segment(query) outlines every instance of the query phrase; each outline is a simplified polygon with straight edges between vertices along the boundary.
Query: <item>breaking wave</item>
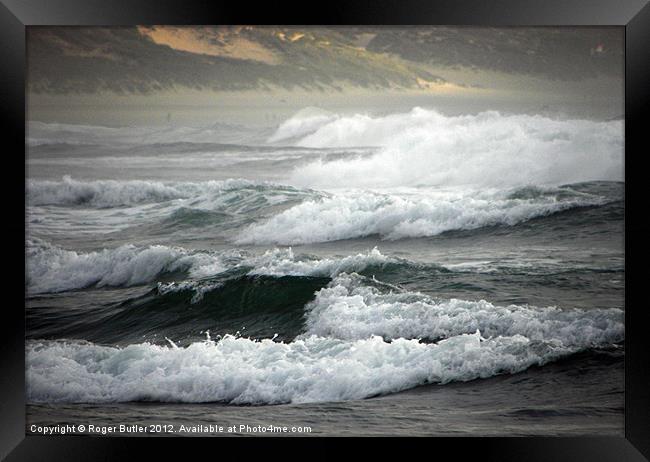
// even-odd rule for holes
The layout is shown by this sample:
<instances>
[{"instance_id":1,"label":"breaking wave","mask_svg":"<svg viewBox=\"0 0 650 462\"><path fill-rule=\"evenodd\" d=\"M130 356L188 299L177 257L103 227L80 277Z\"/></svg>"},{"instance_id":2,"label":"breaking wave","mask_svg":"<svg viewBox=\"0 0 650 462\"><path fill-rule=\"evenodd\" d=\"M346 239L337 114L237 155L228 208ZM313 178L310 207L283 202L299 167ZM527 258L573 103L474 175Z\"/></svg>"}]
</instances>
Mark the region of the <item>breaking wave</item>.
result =
<instances>
[{"instance_id":1,"label":"breaking wave","mask_svg":"<svg viewBox=\"0 0 650 462\"><path fill-rule=\"evenodd\" d=\"M416 339L400 338L387 342L379 336L369 336L353 340L307 335L288 343L265 339L260 341L228 335L216 342L210 339L180 348L170 341L171 345L133 344L123 348L68 341L36 341L27 343L27 395L30 402L115 402L138 401L189 402L224 402L234 404L267 404L336 401L365 398L399 391L425 384L464 381L523 371L530 366L543 364L590 347L597 341L603 347L623 339L622 315L613 312L581 320L581 313L545 321L546 311L537 317L521 316L517 310L501 309L494 317L505 324L540 333L543 338L536 340L517 333L486 338L479 331L451 336L436 343L423 343ZM552 327L562 327L561 334L555 335ZM548 330L535 327L547 323ZM516 332L517 328L509 327L505 331ZM380 310L377 317L387 314ZM469 309L465 316L472 317Z\"/></svg>"},{"instance_id":2,"label":"breaking wave","mask_svg":"<svg viewBox=\"0 0 650 462\"><path fill-rule=\"evenodd\" d=\"M377 287L369 286L362 276L343 274L336 277L329 285L318 292L315 300L307 306L307 334L351 340L366 338L372 335L379 335L386 339L408 338L438 340L479 330L486 337L522 335L533 341L556 341L565 346L591 346L605 344L623 335L623 312L617 309L571 310L563 310L553 307L544 308L520 306L496 306L484 300L472 301L454 299L437 301L423 294L405 291L380 291Z\"/></svg>"},{"instance_id":3,"label":"breaking wave","mask_svg":"<svg viewBox=\"0 0 650 462\"><path fill-rule=\"evenodd\" d=\"M324 125L337 119L336 115L327 111L317 108L310 108L308 107L301 110L292 117L281 124L275 132L267 141L270 143L284 142L291 141L295 142L301 137L312 133Z\"/></svg>"},{"instance_id":4,"label":"breaking wave","mask_svg":"<svg viewBox=\"0 0 650 462\"><path fill-rule=\"evenodd\" d=\"M374 235L390 240L434 236L451 230L471 230L489 226L512 225L575 208L603 205L621 199L620 183L608 188L606 183L588 183L589 187L573 185L559 187L535 186L503 188L463 189L455 187L441 189L425 188L396 188L386 192L362 190L340 190L328 193L269 183L235 179L222 181L164 183L143 181L79 181L66 177L61 181L29 181L27 191L29 222L31 227L44 233L75 229L109 232L135 226L147 226L141 229L149 235L203 227L206 232L230 234L227 239L237 244L273 244L292 245L350 239ZM101 214L99 209L111 209L130 206L129 210L114 210L110 216ZM54 214L42 206L65 206Z\"/></svg>"},{"instance_id":5,"label":"breaking wave","mask_svg":"<svg viewBox=\"0 0 650 462\"><path fill-rule=\"evenodd\" d=\"M99 287L112 286L129 286L149 283L164 273L187 272L196 277L200 277L225 271L222 260L208 253L192 252L179 248L157 245L142 248L132 245L125 245L117 248L85 253L62 249L38 239L32 239L27 241L27 285L30 293L59 292L93 286Z\"/></svg>"},{"instance_id":6,"label":"breaking wave","mask_svg":"<svg viewBox=\"0 0 650 462\"><path fill-rule=\"evenodd\" d=\"M377 235L390 240L419 237L434 236L450 230L468 230L497 225L514 225L533 218L548 215L573 208L605 204L606 199L600 196L560 188L548 189L527 187L523 189L478 192L424 191L407 194L384 194L367 192L338 194L313 200L306 200L272 217L267 221L253 224L244 230L237 240L238 244L300 244L331 241Z\"/></svg>"},{"instance_id":7,"label":"breaking wave","mask_svg":"<svg viewBox=\"0 0 650 462\"><path fill-rule=\"evenodd\" d=\"M197 182L28 180L26 194L30 232L26 253L28 341L26 345L27 398L31 402L219 402L237 404L271 404L334 401L368 398L433 383L441 384L520 372L582 351L615 348L624 340L624 314L616 300L605 292L623 293L623 254L598 242L622 227L624 200L622 184L576 181L623 179L623 121L556 120L551 118L490 112L454 117L418 108L408 113L385 116L339 115L313 109L302 111L275 130L254 135L270 143L322 149L278 163L271 178L294 186L239 180ZM186 152L220 148L195 143L226 143L219 133L253 139L236 128L216 125L202 129L72 126L32 123L27 142L49 162L64 160L50 176L74 164L64 157L71 146L99 145L138 153L155 161L161 142L184 163ZM459 234L461 239L489 236L495 225L498 237L516 235L514 251L477 253L472 246L455 251L453 236L431 254L420 240L384 256L377 248L354 254L335 255L331 245L316 246L311 250L328 256L313 256L288 248L248 247L302 244L377 236L389 240L433 236L452 230L486 230ZM531 246L566 238L582 246L566 257L562 246ZM200 155L201 179L228 178L215 176ZM233 242L240 247L227 250L188 249L174 244L227 248ZM444 258L447 266L415 261L428 255ZM254 174L266 169L270 156L253 155L247 160L264 159ZM72 251L41 239L78 244ZM286 154L266 145L277 161ZM342 249L359 248L364 241L347 243ZM114 243L112 248L97 249L97 242ZM52 295L87 288L114 288ZM587 292L604 280L601 292ZM505 228L546 216L527 225ZM556 296L549 288L570 292Z\"/></svg>"},{"instance_id":8,"label":"breaking wave","mask_svg":"<svg viewBox=\"0 0 650 462\"><path fill-rule=\"evenodd\" d=\"M495 111L483 112L475 115L447 116L433 110L415 108L407 113L375 117L364 115L316 117L299 113L279 127L272 139L290 139L308 127L310 132L295 142L297 146L322 148L329 147L376 146L380 148L376 155L327 161L319 160L296 168L292 177L292 184L319 188L354 187L388 187L421 185L434 186L468 185L479 186L520 186L530 184L561 184L593 180L621 181L623 177L623 122L619 120L602 122L586 120L554 119L537 115L505 115Z\"/></svg>"},{"instance_id":9,"label":"breaking wave","mask_svg":"<svg viewBox=\"0 0 650 462\"><path fill-rule=\"evenodd\" d=\"M383 255L377 250L341 258L296 257L290 249L274 249L260 255L193 253L159 246L138 250L128 247L86 254L55 250L52 254L63 261L57 274L77 274L76 278L63 277L62 283L81 278L81 271L91 272L93 267L102 268L106 274L93 274L93 281L129 283L153 277L155 272L184 268L195 275L220 274L225 276L158 284L150 293L119 304L120 310L89 327L101 342L102 336L128 330L128 347L108 346L73 340L35 340L27 342L27 394L30 402L115 402L138 401L186 402L222 402L234 404L267 404L333 401L365 398L399 391L426 384L470 380L517 372L585 350L611 347L624 340L623 311L616 309L577 310L514 305L499 306L484 300L434 299L418 292L407 291L375 279L369 275L395 265L418 265ZM132 342L150 332L180 339L189 329L204 332L207 326L227 335L216 340L194 341L181 348L170 339L168 345ZM250 327L245 332L262 340L227 334L242 326ZM41 278L41 288L53 279Z\"/></svg>"},{"instance_id":10,"label":"breaking wave","mask_svg":"<svg viewBox=\"0 0 650 462\"><path fill-rule=\"evenodd\" d=\"M297 192L293 187L274 185L269 183L235 179L221 181L164 183L153 181L141 181L137 180L125 181L111 180L79 181L66 176L60 181L38 180L28 180L26 194L29 205L63 205L68 206L81 205L89 207L106 208L168 201L178 199L195 199L207 195L214 195L230 191L247 190Z\"/></svg>"},{"instance_id":11,"label":"breaking wave","mask_svg":"<svg viewBox=\"0 0 650 462\"><path fill-rule=\"evenodd\" d=\"M38 239L30 239L27 243L27 281L29 292L33 294L59 292L90 287L117 287L147 284L156 281L165 274L186 273L191 279L202 279L236 269L253 276L298 276L333 277L344 272L359 272L392 264L410 264L404 261L383 255L377 249L340 258L317 258L304 255L295 256L292 249L271 249L260 255L252 255L244 251L235 249L218 252L199 251L161 245L142 247L126 245L115 248L83 253L60 248ZM206 290L204 282L188 280L180 282L166 282L160 287L163 292L195 290L198 301Z\"/></svg>"}]
</instances>

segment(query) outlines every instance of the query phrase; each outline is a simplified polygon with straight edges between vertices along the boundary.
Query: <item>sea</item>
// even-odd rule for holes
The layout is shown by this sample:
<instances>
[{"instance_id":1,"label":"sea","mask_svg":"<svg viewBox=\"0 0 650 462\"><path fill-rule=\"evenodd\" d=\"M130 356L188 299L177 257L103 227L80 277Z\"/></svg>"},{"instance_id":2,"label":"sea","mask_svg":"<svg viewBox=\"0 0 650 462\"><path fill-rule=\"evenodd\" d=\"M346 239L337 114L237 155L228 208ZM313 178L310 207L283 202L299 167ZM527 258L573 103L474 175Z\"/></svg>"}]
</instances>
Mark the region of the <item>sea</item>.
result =
<instances>
[{"instance_id":1,"label":"sea","mask_svg":"<svg viewBox=\"0 0 650 462\"><path fill-rule=\"evenodd\" d=\"M218 122L195 126L93 126L28 121L26 128L26 366L27 434L62 425L77 425L77 433L125 435L130 425L144 426L147 435L364 436L388 435L435 436L624 435L625 284L624 233L624 121L490 111L450 116L429 107L397 113L335 113L307 107L275 126L261 127Z\"/></svg>"}]
</instances>

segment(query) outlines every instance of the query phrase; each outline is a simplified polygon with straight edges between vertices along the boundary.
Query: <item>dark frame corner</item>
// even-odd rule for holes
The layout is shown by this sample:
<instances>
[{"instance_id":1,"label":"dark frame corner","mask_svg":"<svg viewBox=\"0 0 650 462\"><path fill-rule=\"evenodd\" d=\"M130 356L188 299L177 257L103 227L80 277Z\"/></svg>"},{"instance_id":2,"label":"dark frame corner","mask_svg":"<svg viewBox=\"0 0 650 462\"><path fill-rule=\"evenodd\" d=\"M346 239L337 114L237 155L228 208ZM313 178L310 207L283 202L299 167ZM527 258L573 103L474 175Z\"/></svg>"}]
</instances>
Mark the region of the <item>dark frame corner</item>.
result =
<instances>
[{"instance_id":1,"label":"dark frame corner","mask_svg":"<svg viewBox=\"0 0 650 462\"><path fill-rule=\"evenodd\" d=\"M8 214L3 229L10 242L24 242L24 178L19 170L26 164L17 157L25 149L25 26L47 25L220 24L416 24L497 26L502 25L608 25L625 27L625 53L626 237L626 300L643 300L643 286L647 283L643 265L650 255L646 241L650 227L644 223L647 190L641 160L648 152L648 138L642 114L650 105L650 6L647 0L549 0L543 3L532 0L421 0L333 1L322 3L318 10L286 3L281 8L270 2L249 6L242 2L147 0L0 0L1 105L3 141L11 144L5 155L10 162L1 182ZM613 460L642 461L650 458L650 362L644 338L648 317L643 303L626 310L626 331L625 438L469 438L462 441L440 438L433 443L425 438L416 442L436 454L445 449L468 456L502 460ZM24 292L14 289L24 284L24 275L13 261L25 262L22 246L9 244L4 247L12 260L4 266L15 270L6 272L3 314L4 335L1 343L0 458L11 460L127 459L140 447L170 455L170 448L180 446L176 439L65 437L25 436L24 323ZM256 440L237 449L246 448L248 457L273 455L281 440L271 439L264 447ZM218 447L207 439L191 438L192 454L199 447L217 456L223 454L223 445L234 446L236 442L220 440ZM416 441L385 439L372 440L371 451L378 455L390 446L410 450ZM300 439L291 441L294 452L313 451L314 446L330 450L333 445L320 439ZM628 213L630 207L638 209L636 213ZM177 452L187 458L188 451Z\"/></svg>"}]
</instances>

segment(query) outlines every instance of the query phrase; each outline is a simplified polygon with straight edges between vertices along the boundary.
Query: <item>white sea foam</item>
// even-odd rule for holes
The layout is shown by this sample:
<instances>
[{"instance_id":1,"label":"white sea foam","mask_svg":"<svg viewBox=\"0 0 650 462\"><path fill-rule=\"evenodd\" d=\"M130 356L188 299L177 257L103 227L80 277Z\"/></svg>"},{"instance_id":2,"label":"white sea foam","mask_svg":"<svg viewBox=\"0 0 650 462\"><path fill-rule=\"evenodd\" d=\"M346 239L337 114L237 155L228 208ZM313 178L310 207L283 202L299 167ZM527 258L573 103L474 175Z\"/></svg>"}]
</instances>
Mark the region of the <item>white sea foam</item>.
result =
<instances>
[{"instance_id":1,"label":"white sea foam","mask_svg":"<svg viewBox=\"0 0 650 462\"><path fill-rule=\"evenodd\" d=\"M311 133L296 142L298 146L323 148L328 147L377 146L381 148L377 154L369 157L314 162L297 168L292 178L293 184L320 188L351 187L387 187L420 185L437 186L463 185L484 186L510 186L532 184L561 184L593 180L623 180L623 122L619 120L602 122L583 120L563 120L531 115L506 115L491 111L474 115L446 116L432 110L415 108L407 113L375 117L359 115L322 118L321 125L316 127L313 117L304 118L300 113L280 126L272 138L279 139L294 136L294 127L309 125Z\"/></svg>"},{"instance_id":2,"label":"white sea foam","mask_svg":"<svg viewBox=\"0 0 650 462\"><path fill-rule=\"evenodd\" d=\"M413 339L398 339L389 343L376 336L352 341L311 335L286 344L266 339L259 341L227 336L217 343L210 341L195 343L186 348L140 344L119 348L72 342L29 342L27 346L27 397L30 402L118 402L148 400L175 402L200 402L223 401L235 404L334 401L357 399L399 391L427 383L444 383L490 377L498 374L519 372L533 365L540 365L585 348L588 342L567 345L558 340L535 341L518 334L485 339L477 332L454 336L435 344L425 344Z\"/></svg>"},{"instance_id":3,"label":"white sea foam","mask_svg":"<svg viewBox=\"0 0 650 462\"><path fill-rule=\"evenodd\" d=\"M205 402L222 401L235 404L270 404L350 400L395 392L428 383L444 383L490 377L498 374L518 372L588 348L609 346L624 339L623 311L617 310L566 310L520 306L499 307L485 301L443 300L437 302L422 294L369 287L362 276L339 272L344 268L358 268L392 261L375 250L342 259L300 260L287 249L277 249L260 256L242 258L239 264L255 262L259 265L250 272L262 274L337 274L328 286L317 292L315 300L306 306L306 331L291 343L227 336L217 342L209 340L184 347L135 344L122 348L67 341L30 341L27 345L27 395L30 402L119 402L148 400L170 402ZM215 286L209 281L202 285L185 282L159 285L160 291L195 290L196 301ZM421 343L422 338L441 340L436 343Z\"/></svg>"},{"instance_id":4,"label":"white sea foam","mask_svg":"<svg viewBox=\"0 0 650 462\"><path fill-rule=\"evenodd\" d=\"M619 309L564 310L553 307L496 306L486 301L469 301L455 299L436 301L422 294L410 292L398 292L382 293L376 288L368 286L359 275L340 274L328 286L317 292L315 300L307 305L306 334L350 340L364 339L376 334L389 339L405 338L410 339L426 338L435 339L451 337L480 330L483 336L492 337L521 335L533 341L558 342L562 345L583 347L611 343L622 340L624 335L624 313Z\"/></svg>"},{"instance_id":5,"label":"white sea foam","mask_svg":"<svg viewBox=\"0 0 650 462\"><path fill-rule=\"evenodd\" d=\"M162 295L187 291L192 291L193 295L189 302L193 304L200 302L203 298L205 294L223 286L223 283L219 282L208 282L187 280L187 281L163 283L159 282L157 286L158 293Z\"/></svg>"},{"instance_id":6,"label":"white sea foam","mask_svg":"<svg viewBox=\"0 0 650 462\"><path fill-rule=\"evenodd\" d=\"M59 292L93 286L129 286L153 282L165 273L176 271L188 271L189 280L159 285L160 292L191 290L203 293L213 288L213 281L202 280L236 268L251 276L270 276L274 277L291 276L336 277L344 273L359 273L372 269L380 270L390 265L403 265L430 272L434 266L445 271L486 273L500 271L522 271L532 274L547 274L567 269L566 263L554 260L545 259L525 264L518 261L477 261L440 265L419 263L382 254L377 247L367 252L343 256L318 257L302 254L295 254L291 248L272 248L261 254L253 254L241 249L233 249L225 251L203 251L157 245L141 247L129 245L89 252L81 252L66 250L39 239L30 239L27 243L27 276L28 288L31 293ZM620 271L622 267L619 256L612 255L607 266L584 265L574 262L569 266L573 270L600 271Z\"/></svg>"},{"instance_id":7,"label":"white sea foam","mask_svg":"<svg viewBox=\"0 0 650 462\"><path fill-rule=\"evenodd\" d=\"M343 257L316 258L295 254L289 249L273 249L259 256L236 251L234 255L164 246L139 247L130 245L84 253L66 250L35 239L27 242L27 284L31 293L54 292L93 286L125 286L150 283L169 272L188 271L190 280L158 284L160 294L192 290L194 303L221 283L209 278L234 268L244 268L249 275L285 276L324 276L334 278L306 307L306 331L291 343L231 337L194 343L186 348L145 344L113 347L73 341L28 341L27 346L27 395L29 402L119 402L145 400L176 402L223 401L236 404L333 401L363 398L402 390L424 384L468 380L521 371L591 347L607 346L625 339L622 310L578 310L494 305L488 301L439 300L417 293L392 290L351 273L404 261L374 251ZM388 239L434 235L448 230L514 223L573 207L601 204L602 198L585 194L554 194L512 195L513 184L565 183L593 179L622 179L622 122L559 121L541 117L507 116L492 112L472 116L448 117L418 108L410 113L382 117L303 114L283 125L270 140L285 143L300 137L299 145L318 147L376 145L379 152L369 157L311 163L296 170L293 183L325 187L393 187L389 193L341 191L294 206L244 230L240 243L301 243L342 239L378 234ZM192 202L177 205L213 209L218 202L209 195L228 186L220 182L209 185L145 182L83 182L67 179L62 182L29 182L27 197L32 205L85 205L101 208L175 200ZM93 128L46 127L43 132L60 132L63 142L124 140L125 131ZM139 133L136 129L128 142L149 143L177 137L173 130ZM262 202L272 205L285 202L284 191L275 196ZM473 185L465 190L438 190L439 186ZM398 191L396 187L426 185L429 189ZM248 210L249 202L235 206Z\"/></svg>"},{"instance_id":8,"label":"white sea foam","mask_svg":"<svg viewBox=\"0 0 650 462\"><path fill-rule=\"evenodd\" d=\"M512 196L513 190L491 191L432 191L428 190L410 194L384 194L368 192L338 194L314 200L307 200L272 217L267 221L253 224L243 231L236 242L242 244L272 243L289 245L350 239L377 234L386 239L433 236L451 230L472 229L496 225L513 225L537 217L576 207L602 204L604 199L598 196L583 194L561 199L553 195L540 195L530 198L516 198Z\"/></svg>"},{"instance_id":9,"label":"white sea foam","mask_svg":"<svg viewBox=\"0 0 650 462\"><path fill-rule=\"evenodd\" d=\"M324 125L337 119L336 115L327 111L317 108L304 108L297 113L291 118L282 123L275 132L267 141L270 143L293 141L297 138L310 134Z\"/></svg>"},{"instance_id":10,"label":"white sea foam","mask_svg":"<svg viewBox=\"0 0 650 462\"><path fill-rule=\"evenodd\" d=\"M325 258L317 259L297 258L289 247L289 249L276 249L269 251L258 257L248 259L242 264L254 267L248 274L255 275L280 276L309 276L334 277L343 272L360 272L369 267L380 267L391 263L395 263L400 260L383 255L376 247L369 252L337 258Z\"/></svg>"},{"instance_id":11,"label":"white sea foam","mask_svg":"<svg viewBox=\"0 0 650 462\"><path fill-rule=\"evenodd\" d=\"M291 248L277 248L266 251L261 255L246 255L242 252L230 251L226 265L226 258L222 255L212 264L203 264L192 268L191 274L196 277L204 277L218 274L232 268L252 268L246 274L252 276L270 276L275 277L294 276L333 277L345 272L360 272L370 267L381 267L391 263L396 263L400 260L382 255L376 247L364 254L351 255L339 258L328 258L316 259L305 256L295 256ZM178 292L192 291L193 295L190 302L195 303L201 301L206 293L222 286L223 282L199 279L165 283L158 283L157 290L161 295ZM232 253L238 253L235 258Z\"/></svg>"},{"instance_id":12,"label":"white sea foam","mask_svg":"<svg viewBox=\"0 0 650 462\"><path fill-rule=\"evenodd\" d=\"M317 192L298 189L266 182L257 182L240 179L232 179L221 181L187 182L128 181L106 180L84 181L65 177L60 181L38 180L28 180L26 198L29 205L27 218L30 231L43 236L77 236L112 233L131 227L143 226L170 233L179 227L205 228L212 226L211 232L216 235L216 227L226 233L257 214L262 214L265 208L275 209L285 203L294 203L302 198L318 196Z\"/></svg>"},{"instance_id":13,"label":"white sea foam","mask_svg":"<svg viewBox=\"0 0 650 462\"><path fill-rule=\"evenodd\" d=\"M158 284L160 294L189 290L195 291L194 302L201 300L204 294L219 286L219 282L201 280L237 268L246 270L248 275L284 276L310 276L333 277L343 272L360 272L371 266L380 266L400 261L382 254L376 248L366 253L337 258L316 258L303 255L295 256L292 249L271 249L259 255L250 254L237 249L216 252L199 251L161 245L142 247L126 245L115 248L89 252L79 252L63 249L39 239L30 239L27 243L27 280L30 293L43 293L60 292L94 286L130 286L151 283L164 274L179 271L187 271L191 280Z\"/></svg>"},{"instance_id":14,"label":"white sea foam","mask_svg":"<svg viewBox=\"0 0 650 462\"><path fill-rule=\"evenodd\" d=\"M128 286L148 283L164 273L179 271L188 271L192 277L203 277L222 272L226 270L219 256L201 252L190 252L185 249L158 245L141 248L131 245L126 245L116 248L84 253L62 249L40 240L29 240L27 244L27 261L26 268L28 289L32 293L58 292L92 286Z\"/></svg>"}]
</instances>

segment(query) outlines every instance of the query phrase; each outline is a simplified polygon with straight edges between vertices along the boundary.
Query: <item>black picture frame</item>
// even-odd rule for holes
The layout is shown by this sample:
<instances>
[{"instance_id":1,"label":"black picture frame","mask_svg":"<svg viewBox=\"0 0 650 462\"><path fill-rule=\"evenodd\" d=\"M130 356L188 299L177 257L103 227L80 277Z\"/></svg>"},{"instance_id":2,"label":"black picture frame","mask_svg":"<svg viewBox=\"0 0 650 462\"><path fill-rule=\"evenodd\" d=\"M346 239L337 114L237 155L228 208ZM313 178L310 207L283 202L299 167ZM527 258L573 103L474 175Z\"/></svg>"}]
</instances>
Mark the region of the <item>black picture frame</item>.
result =
<instances>
[{"instance_id":1,"label":"black picture frame","mask_svg":"<svg viewBox=\"0 0 650 462\"><path fill-rule=\"evenodd\" d=\"M3 335L0 344L0 457L10 460L108 460L129 458L141 451L151 459L160 454L196 457L200 449L215 457L226 457L223 446L235 446L248 457L284 457L289 450L297 456L336 455L340 439L314 438L282 439L229 440L204 438L176 439L69 436L25 436L25 339L24 294L17 288L24 287L24 247L17 244L25 239L25 177L21 174L26 164L19 159L19 152L25 150L25 26L36 25L236 24L359 25L601 26L620 26L625 28L625 186L626 324L625 385L625 438L491 438L435 439L385 438L369 440L365 457L384 456L390 448L410 458L416 448L433 457L450 457L454 454L491 460L611 460L640 461L650 459L650 363L645 337L648 324L644 297L647 278L644 269L650 253L645 243L650 227L644 222L647 175L642 167L649 150L643 114L650 105L650 9L646 0L455 0L331 1L308 4L258 2L136 0L0 0L0 54L2 142L6 146L2 179L4 276L2 280L2 315Z\"/></svg>"}]
</instances>

